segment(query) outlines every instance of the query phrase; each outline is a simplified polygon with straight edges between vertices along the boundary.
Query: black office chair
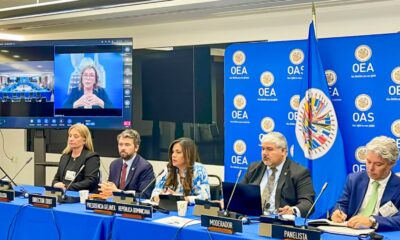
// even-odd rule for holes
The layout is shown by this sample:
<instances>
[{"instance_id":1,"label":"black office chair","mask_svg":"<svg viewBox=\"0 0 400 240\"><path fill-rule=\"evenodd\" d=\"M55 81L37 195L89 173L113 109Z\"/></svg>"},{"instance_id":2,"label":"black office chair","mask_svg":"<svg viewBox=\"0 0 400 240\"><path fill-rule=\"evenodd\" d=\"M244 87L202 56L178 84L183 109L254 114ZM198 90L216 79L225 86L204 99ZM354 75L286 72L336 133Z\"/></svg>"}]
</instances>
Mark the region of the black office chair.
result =
<instances>
[{"instance_id":1,"label":"black office chair","mask_svg":"<svg viewBox=\"0 0 400 240\"><path fill-rule=\"evenodd\" d=\"M216 175L210 174L207 176L209 177L210 193L210 200L221 200L222 198L222 181L220 177ZM218 183L214 183L214 180L211 184L211 179L216 179L216 182Z\"/></svg>"}]
</instances>

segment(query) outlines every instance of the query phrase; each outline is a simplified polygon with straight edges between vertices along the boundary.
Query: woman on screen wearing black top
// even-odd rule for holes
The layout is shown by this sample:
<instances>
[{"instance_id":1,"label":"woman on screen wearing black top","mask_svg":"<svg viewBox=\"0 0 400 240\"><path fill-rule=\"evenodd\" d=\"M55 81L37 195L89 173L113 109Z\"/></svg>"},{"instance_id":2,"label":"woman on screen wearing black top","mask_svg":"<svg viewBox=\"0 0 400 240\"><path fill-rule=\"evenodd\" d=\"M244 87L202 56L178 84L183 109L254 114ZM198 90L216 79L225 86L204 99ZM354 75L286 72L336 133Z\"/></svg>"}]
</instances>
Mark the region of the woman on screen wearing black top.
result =
<instances>
[{"instance_id":1,"label":"woman on screen wearing black top","mask_svg":"<svg viewBox=\"0 0 400 240\"><path fill-rule=\"evenodd\" d=\"M67 189L76 191L85 189L91 191L95 191L99 182L99 176L100 158L98 154L94 152L91 134L87 126L80 124L73 124L68 131L68 143L65 149L63 150L58 169L53 181L52 184L55 187L61 188L65 190L71 182L71 186ZM80 169L84 164L84 167L78 175Z\"/></svg>"},{"instance_id":2,"label":"woman on screen wearing black top","mask_svg":"<svg viewBox=\"0 0 400 240\"><path fill-rule=\"evenodd\" d=\"M82 69L81 74L80 80L79 87L75 88L72 88L71 92L63 106L63 108L82 108L86 109L99 108L113 108L112 104L104 88L98 86L99 77L95 66L91 65L88 65Z\"/></svg>"}]
</instances>

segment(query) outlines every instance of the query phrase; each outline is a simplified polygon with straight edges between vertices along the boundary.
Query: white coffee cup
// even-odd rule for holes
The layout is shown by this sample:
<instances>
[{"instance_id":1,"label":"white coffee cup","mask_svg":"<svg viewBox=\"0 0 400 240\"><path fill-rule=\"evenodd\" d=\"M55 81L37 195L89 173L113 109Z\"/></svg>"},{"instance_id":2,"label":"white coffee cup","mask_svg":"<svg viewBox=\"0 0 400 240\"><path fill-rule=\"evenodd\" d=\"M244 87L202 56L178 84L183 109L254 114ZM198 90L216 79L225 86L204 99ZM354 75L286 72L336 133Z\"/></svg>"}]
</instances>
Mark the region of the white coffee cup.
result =
<instances>
[{"instance_id":1,"label":"white coffee cup","mask_svg":"<svg viewBox=\"0 0 400 240\"><path fill-rule=\"evenodd\" d=\"M188 203L187 201L177 201L178 216L186 216L187 209Z\"/></svg>"},{"instance_id":2,"label":"white coffee cup","mask_svg":"<svg viewBox=\"0 0 400 240\"><path fill-rule=\"evenodd\" d=\"M88 198L89 194L89 191L87 190L80 190L79 193L80 198L80 202L81 204L85 204L85 202Z\"/></svg>"}]
</instances>

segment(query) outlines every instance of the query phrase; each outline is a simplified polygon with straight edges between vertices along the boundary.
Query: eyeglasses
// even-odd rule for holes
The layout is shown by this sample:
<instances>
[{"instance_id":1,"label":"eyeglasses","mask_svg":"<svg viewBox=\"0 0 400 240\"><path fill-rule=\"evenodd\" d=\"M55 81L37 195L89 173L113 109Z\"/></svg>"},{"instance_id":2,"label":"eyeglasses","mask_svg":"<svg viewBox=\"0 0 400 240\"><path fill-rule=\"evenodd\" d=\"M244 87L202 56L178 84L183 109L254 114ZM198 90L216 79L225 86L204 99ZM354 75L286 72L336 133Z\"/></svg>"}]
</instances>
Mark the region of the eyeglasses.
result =
<instances>
[{"instance_id":1,"label":"eyeglasses","mask_svg":"<svg viewBox=\"0 0 400 240\"><path fill-rule=\"evenodd\" d=\"M84 74L81 76L88 78L94 78L97 76L94 74Z\"/></svg>"}]
</instances>

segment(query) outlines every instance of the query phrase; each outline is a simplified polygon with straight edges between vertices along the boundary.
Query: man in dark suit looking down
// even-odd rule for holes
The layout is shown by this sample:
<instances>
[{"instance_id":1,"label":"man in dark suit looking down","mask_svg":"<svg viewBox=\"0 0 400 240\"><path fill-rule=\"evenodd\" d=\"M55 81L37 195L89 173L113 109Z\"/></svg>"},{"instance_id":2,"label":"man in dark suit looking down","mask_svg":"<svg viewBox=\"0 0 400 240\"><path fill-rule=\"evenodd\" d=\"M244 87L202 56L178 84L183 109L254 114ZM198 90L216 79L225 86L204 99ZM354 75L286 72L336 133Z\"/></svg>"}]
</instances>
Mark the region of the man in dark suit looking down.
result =
<instances>
[{"instance_id":1,"label":"man in dark suit looking down","mask_svg":"<svg viewBox=\"0 0 400 240\"><path fill-rule=\"evenodd\" d=\"M249 184L255 184L260 185L262 198L262 207L265 214L278 214L280 215L287 214L304 217L312 206L315 194L311 180L309 171L305 168L287 157L288 150L286 138L280 132L272 132L263 136L261 140L262 148L262 160L254 163L250 165L242 183Z\"/></svg>"}]
</instances>

